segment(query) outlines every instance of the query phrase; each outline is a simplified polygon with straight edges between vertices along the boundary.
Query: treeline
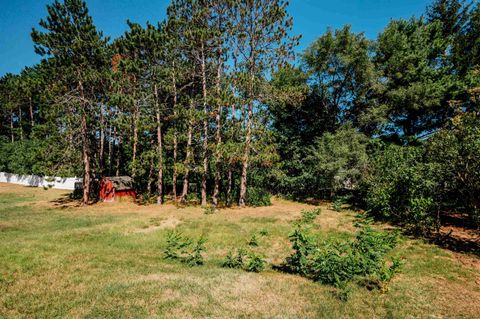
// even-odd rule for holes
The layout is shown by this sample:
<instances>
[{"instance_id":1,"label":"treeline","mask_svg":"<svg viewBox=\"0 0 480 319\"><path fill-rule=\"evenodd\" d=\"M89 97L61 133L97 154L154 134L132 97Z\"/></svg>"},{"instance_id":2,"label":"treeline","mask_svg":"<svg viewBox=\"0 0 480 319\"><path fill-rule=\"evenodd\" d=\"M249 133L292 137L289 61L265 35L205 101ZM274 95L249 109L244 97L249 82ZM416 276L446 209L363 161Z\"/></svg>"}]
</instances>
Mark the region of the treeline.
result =
<instances>
[{"instance_id":1,"label":"treeline","mask_svg":"<svg viewBox=\"0 0 480 319\"><path fill-rule=\"evenodd\" d=\"M129 174L135 179L138 189L149 194L156 193L159 205L167 192L176 200L185 201L199 193L200 203L206 206L208 196L216 206L221 198L226 203L238 202L241 207L247 203L248 178L254 171L271 165L275 153L272 149L271 134L267 131L264 93L265 79L274 70L293 58L293 49L299 38L289 36L293 21L286 12L286 2L282 0L243 1L217 1L173 0L167 11L167 18L156 25L148 24L144 27L128 21L129 30L119 38L111 41L96 29L83 0L67 0L47 5L48 15L32 33L35 51L46 58L39 65L24 70L20 76L6 75L2 80L2 131L4 160L0 169L41 174L80 175L84 178L83 203L89 202L92 180L105 175Z\"/></svg>"},{"instance_id":2,"label":"treeline","mask_svg":"<svg viewBox=\"0 0 480 319\"><path fill-rule=\"evenodd\" d=\"M46 57L39 65L26 69L19 75L5 75L1 81L0 170L24 173L85 176L84 202L88 202L90 181L106 175L131 175L146 199L154 195L159 204L166 198L181 201L197 200L202 204L266 204L271 193L303 200L311 198L345 198L376 215L407 224L426 232L437 229L447 212L465 213L474 223L479 221L480 161L479 105L480 91L480 4L457 0L437 0L429 6L423 16L391 21L373 42L347 26L338 30L329 30L315 41L295 61L294 50L299 38L291 35L292 20L287 11L287 2L279 0L231 1L225 0L175 0L170 4L165 21L144 26L128 21L129 30L118 39L110 40L96 29L83 0L66 0L48 5L48 15L32 33L36 52Z\"/></svg>"},{"instance_id":3,"label":"treeline","mask_svg":"<svg viewBox=\"0 0 480 319\"><path fill-rule=\"evenodd\" d=\"M404 20L392 20L373 42L360 33L353 33L348 25L336 31L329 30L312 44L302 55L300 67L284 68L274 76L271 82L281 98L269 104L278 153L281 160L272 172L275 177L270 187L273 191L299 199L323 197L339 201L349 201L376 216L408 225L418 231L427 232L438 230L446 216L452 212L464 214L478 227L480 220L480 113L480 4L455 0L437 0L428 7L423 17ZM299 95L287 95L293 92Z\"/></svg>"}]
</instances>

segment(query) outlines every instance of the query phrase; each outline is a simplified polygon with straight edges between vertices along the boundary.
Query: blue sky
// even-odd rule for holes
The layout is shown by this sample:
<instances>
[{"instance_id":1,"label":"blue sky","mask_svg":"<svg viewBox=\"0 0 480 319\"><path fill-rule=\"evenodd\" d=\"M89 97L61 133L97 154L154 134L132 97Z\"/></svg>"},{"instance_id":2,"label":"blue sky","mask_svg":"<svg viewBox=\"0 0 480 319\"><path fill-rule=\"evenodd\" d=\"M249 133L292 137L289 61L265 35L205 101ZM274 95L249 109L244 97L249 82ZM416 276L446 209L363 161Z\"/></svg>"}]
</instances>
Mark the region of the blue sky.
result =
<instances>
[{"instance_id":1,"label":"blue sky","mask_svg":"<svg viewBox=\"0 0 480 319\"><path fill-rule=\"evenodd\" d=\"M310 43L324 32L328 27L339 28L346 24L351 24L354 32L365 32L367 37L373 39L392 18L408 18L414 15L419 16L432 0L290 0L289 12L294 18L294 33L303 35L299 51L303 50ZM17 73L25 66L36 64L41 59L34 52L30 34L32 28L37 26L40 19L47 15L46 4L54 1L40 0L0 0L0 76L8 72ZM144 24L147 21L156 22L164 18L167 5L171 0L86 0L96 26L107 35L113 38L122 34L127 28L126 23L127 19Z\"/></svg>"}]
</instances>

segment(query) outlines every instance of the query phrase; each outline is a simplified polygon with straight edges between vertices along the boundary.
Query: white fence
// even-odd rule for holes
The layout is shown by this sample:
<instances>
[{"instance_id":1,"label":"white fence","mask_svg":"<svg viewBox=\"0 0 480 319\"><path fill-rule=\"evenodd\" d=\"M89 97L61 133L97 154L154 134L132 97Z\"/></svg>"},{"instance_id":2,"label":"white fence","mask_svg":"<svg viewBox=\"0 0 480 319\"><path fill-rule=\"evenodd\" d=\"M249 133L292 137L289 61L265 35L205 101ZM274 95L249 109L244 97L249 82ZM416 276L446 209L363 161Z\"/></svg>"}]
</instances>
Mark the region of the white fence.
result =
<instances>
[{"instance_id":1,"label":"white fence","mask_svg":"<svg viewBox=\"0 0 480 319\"><path fill-rule=\"evenodd\" d=\"M9 173L0 172L0 182L5 183L10 183L29 186L36 187L43 187L59 189L71 190L75 190L75 183L81 183L83 178L79 178L73 177L74 178L52 177L44 177L33 175L21 175Z\"/></svg>"}]
</instances>

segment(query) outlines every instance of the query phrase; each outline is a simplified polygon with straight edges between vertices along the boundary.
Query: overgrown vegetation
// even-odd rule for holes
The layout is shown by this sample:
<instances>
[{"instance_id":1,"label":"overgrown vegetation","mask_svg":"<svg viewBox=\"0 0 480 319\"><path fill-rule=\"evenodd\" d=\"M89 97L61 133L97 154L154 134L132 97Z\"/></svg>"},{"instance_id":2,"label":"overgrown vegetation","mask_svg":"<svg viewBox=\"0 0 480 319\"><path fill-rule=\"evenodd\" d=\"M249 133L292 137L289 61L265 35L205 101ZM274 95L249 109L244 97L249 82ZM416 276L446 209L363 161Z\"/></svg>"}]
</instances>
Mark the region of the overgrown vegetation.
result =
<instances>
[{"instance_id":1,"label":"overgrown vegetation","mask_svg":"<svg viewBox=\"0 0 480 319\"><path fill-rule=\"evenodd\" d=\"M353 241L340 241L328 240L318 244L307 228L302 228L297 226L289 236L294 253L285 260L285 265L290 272L296 273L320 282L342 288L346 287L353 279L360 282L365 280L383 282L390 280L394 273L398 270L400 263L398 259L392 258L391 265L387 265L386 256L396 245L398 238L397 234L377 231L368 226L360 230Z\"/></svg>"},{"instance_id":2,"label":"overgrown vegetation","mask_svg":"<svg viewBox=\"0 0 480 319\"><path fill-rule=\"evenodd\" d=\"M203 265L204 261L202 254L205 250L206 237L201 236L198 240L194 241L193 239L183 236L181 233L174 230L167 232L166 247L164 251L164 259L176 260L180 261L190 266L198 266Z\"/></svg>"}]
</instances>

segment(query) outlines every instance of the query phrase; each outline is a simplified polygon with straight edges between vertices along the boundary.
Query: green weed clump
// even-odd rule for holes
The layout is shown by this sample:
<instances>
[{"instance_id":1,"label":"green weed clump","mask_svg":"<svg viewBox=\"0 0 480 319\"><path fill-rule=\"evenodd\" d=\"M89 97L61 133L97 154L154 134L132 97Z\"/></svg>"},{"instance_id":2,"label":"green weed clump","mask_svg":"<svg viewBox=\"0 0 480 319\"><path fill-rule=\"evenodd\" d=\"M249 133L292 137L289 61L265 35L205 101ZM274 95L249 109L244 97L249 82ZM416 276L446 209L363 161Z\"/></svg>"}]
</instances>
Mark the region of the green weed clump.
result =
<instances>
[{"instance_id":1,"label":"green weed clump","mask_svg":"<svg viewBox=\"0 0 480 319\"><path fill-rule=\"evenodd\" d=\"M319 282L337 287L344 287L354 279L363 280L369 279L380 283L390 280L398 270L400 263L398 259L392 259L391 265L387 265L385 256L397 245L398 233L377 231L368 226L360 230L353 241L327 241L318 245L313 237L307 230L297 227L289 236L294 253L286 259L285 264L289 271L305 276Z\"/></svg>"},{"instance_id":2,"label":"green weed clump","mask_svg":"<svg viewBox=\"0 0 480 319\"><path fill-rule=\"evenodd\" d=\"M174 230L167 233L167 243L166 247L164 251L164 259L174 260L178 260L190 266L196 266L203 265L204 261L202 254L206 249L205 248L206 238L202 236L196 241L190 238L183 236L181 233Z\"/></svg>"},{"instance_id":3,"label":"green weed clump","mask_svg":"<svg viewBox=\"0 0 480 319\"><path fill-rule=\"evenodd\" d=\"M206 215L210 215L215 213L216 212L216 208L212 206L208 206L204 208L204 214Z\"/></svg>"},{"instance_id":4,"label":"green weed clump","mask_svg":"<svg viewBox=\"0 0 480 319\"><path fill-rule=\"evenodd\" d=\"M255 233L254 232L248 242L248 245L253 247L257 247L259 245L257 237Z\"/></svg>"},{"instance_id":5,"label":"green weed clump","mask_svg":"<svg viewBox=\"0 0 480 319\"><path fill-rule=\"evenodd\" d=\"M304 224L312 224L317 217L318 216L319 216L321 212L321 208L314 208L316 209L308 210L302 210L301 213L301 217L299 223Z\"/></svg>"},{"instance_id":6,"label":"green weed clump","mask_svg":"<svg viewBox=\"0 0 480 319\"><path fill-rule=\"evenodd\" d=\"M236 255L230 250L222 264L222 267L227 268L242 269L249 272L260 272L264 270L266 265L265 259L260 255L253 252L247 252L243 249L237 249Z\"/></svg>"}]
</instances>

